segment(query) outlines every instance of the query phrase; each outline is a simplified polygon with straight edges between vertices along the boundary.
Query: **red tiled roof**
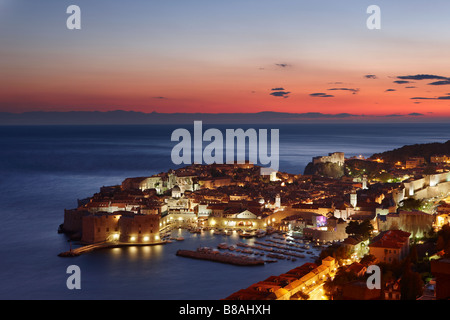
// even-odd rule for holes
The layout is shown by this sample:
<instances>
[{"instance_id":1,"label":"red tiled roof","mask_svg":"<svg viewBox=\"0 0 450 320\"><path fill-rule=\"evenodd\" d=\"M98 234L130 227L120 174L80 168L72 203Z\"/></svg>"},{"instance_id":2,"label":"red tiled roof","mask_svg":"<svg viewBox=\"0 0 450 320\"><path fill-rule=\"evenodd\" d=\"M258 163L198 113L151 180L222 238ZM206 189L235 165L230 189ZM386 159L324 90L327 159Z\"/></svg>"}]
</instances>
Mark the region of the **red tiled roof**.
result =
<instances>
[{"instance_id":1,"label":"red tiled roof","mask_svg":"<svg viewBox=\"0 0 450 320\"><path fill-rule=\"evenodd\" d=\"M398 249L402 247L405 243L405 242L409 241L410 233L400 230L390 230L385 232L379 236L375 238L375 241L370 244L369 243L369 247L390 248Z\"/></svg>"}]
</instances>

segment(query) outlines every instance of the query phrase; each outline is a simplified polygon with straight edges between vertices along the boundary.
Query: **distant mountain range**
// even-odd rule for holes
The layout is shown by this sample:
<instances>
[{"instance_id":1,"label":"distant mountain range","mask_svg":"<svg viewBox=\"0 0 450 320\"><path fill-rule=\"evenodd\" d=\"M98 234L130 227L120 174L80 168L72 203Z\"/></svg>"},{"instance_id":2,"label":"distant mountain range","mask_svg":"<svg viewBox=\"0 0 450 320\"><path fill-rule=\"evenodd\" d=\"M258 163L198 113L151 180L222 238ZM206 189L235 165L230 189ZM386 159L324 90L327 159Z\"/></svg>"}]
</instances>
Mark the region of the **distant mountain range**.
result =
<instances>
[{"instance_id":1,"label":"distant mountain range","mask_svg":"<svg viewBox=\"0 0 450 320\"><path fill-rule=\"evenodd\" d=\"M281 123L315 119L325 120L342 119L350 119L357 116L348 113L334 114L312 113L293 113L271 112L247 113L162 113L154 112L150 113L117 110L104 112L94 111L45 112L5 113L0 112L0 125L46 125L59 124L63 125L102 124L174 124L191 123L194 121L199 120L210 123L268 123L279 122Z\"/></svg>"},{"instance_id":2,"label":"distant mountain range","mask_svg":"<svg viewBox=\"0 0 450 320\"><path fill-rule=\"evenodd\" d=\"M254 123L288 123L309 122L313 121L322 122L326 122L347 121L351 122L365 120L383 121L384 122L395 119L387 116L372 117L347 113L329 114L316 112L298 113L274 112L270 111L254 113L161 113L155 112L149 113L118 110L105 112L95 111L42 112L44 111L17 113L0 112L0 125L94 125L98 124L102 125L165 124L184 124L199 120L212 124L225 123L253 124ZM400 117L394 117L397 122L402 118L406 120L411 118L407 115Z\"/></svg>"}]
</instances>

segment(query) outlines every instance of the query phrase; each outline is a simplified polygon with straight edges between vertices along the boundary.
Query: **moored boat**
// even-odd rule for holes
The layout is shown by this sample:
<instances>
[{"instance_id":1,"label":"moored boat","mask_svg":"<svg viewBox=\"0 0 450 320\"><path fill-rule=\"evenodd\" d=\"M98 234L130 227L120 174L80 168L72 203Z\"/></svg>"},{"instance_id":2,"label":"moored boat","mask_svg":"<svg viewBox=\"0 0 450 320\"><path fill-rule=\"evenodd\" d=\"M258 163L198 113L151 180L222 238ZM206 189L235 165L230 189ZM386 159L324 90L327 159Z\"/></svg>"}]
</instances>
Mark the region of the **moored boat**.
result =
<instances>
[{"instance_id":1,"label":"moored boat","mask_svg":"<svg viewBox=\"0 0 450 320\"><path fill-rule=\"evenodd\" d=\"M244 231L239 233L239 237L244 238L251 238L255 236L255 234L250 232Z\"/></svg>"},{"instance_id":2,"label":"moored boat","mask_svg":"<svg viewBox=\"0 0 450 320\"><path fill-rule=\"evenodd\" d=\"M219 249L228 249L229 248L227 244L225 243L220 243L218 246Z\"/></svg>"}]
</instances>

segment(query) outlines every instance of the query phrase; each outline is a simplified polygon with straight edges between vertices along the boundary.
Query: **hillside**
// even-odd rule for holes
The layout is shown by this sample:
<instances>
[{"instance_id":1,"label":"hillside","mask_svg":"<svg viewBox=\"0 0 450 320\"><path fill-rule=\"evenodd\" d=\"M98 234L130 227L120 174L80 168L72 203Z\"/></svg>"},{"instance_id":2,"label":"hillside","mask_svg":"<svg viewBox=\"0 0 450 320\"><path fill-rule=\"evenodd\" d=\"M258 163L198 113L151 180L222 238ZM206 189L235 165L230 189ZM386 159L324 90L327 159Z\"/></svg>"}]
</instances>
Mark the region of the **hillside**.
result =
<instances>
[{"instance_id":1,"label":"hillside","mask_svg":"<svg viewBox=\"0 0 450 320\"><path fill-rule=\"evenodd\" d=\"M341 178L344 174L344 166L339 166L338 164L334 163L326 162L328 163L320 163L314 164L311 162L305 167L304 171L304 175L317 175L332 178Z\"/></svg>"},{"instance_id":2,"label":"hillside","mask_svg":"<svg viewBox=\"0 0 450 320\"><path fill-rule=\"evenodd\" d=\"M404 146L400 148L372 155L369 159L375 159L379 158L384 160L387 163L394 163L398 161L405 162L408 158L415 157L423 157L428 162L430 162L430 157L436 155L450 155L450 140L444 143L439 143L417 144Z\"/></svg>"}]
</instances>

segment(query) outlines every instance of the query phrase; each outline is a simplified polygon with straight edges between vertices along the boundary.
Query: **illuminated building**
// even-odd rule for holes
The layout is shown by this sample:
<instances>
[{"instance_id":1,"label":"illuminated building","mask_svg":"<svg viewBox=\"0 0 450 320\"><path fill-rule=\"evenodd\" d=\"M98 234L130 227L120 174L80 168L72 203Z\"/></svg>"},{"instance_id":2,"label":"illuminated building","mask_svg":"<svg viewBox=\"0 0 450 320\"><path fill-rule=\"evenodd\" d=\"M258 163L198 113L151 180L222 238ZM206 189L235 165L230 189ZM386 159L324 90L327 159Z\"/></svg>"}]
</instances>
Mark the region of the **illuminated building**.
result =
<instances>
[{"instance_id":1,"label":"illuminated building","mask_svg":"<svg viewBox=\"0 0 450 320\"><path fill-rule=\"evenodd\" d=\"M321 242L342 240L347 239L348 235L345 230L347 226L347 222L333 217L327 219L326 217L322 216L317 216L316 227L304 228L303 233L305 238L310 239L314 241L321 241Z\"/></svg>"},{"instance_id":2,"label":"illuminated building","mask_svg":"<svg viewBox=\"0 0 450 320\"><path fill-rule=\"evenodd\" d=\"M369 245L369 250L370 254L376 257L380 262L384 262L391 263L395 260L400 261L408 255L409 251L409 238L411 234L407 232L400 230L388 230L390 231L381 232L379 235L372 239L372 241Z\"/></svg>"},{"instance_id":3,"label":"illuminated building","mask_svg":"<svg viewBox=\"0 0 450 320\"><path fill-rule=\"evenodd\" d=\"M121 216L120 214L102 213L97 213L82 217L82 232L81 241L84 243L95 243L115 239L116 235L119 231L119 220Z\"/></svg>"},{"instance_id":4,"label":"illuminated building","mask_svg":"<svg viewBox=\"0 0 450 320\"><path fill-rule=\"evenodd\" d=\"M224 300L298 300L302 293L310 292L314 290L330 276L334 275L336 268L335 258L329 257L322 260L322 265L318 265L311 263L306 263L301 266L287 272L278 276L272 276L263 281L254 284L247 288L234 293Z\"/></svg>"},{"instance_id":5,"label":"illuminated building","mask_svg":"<svg viewBox=\"0 0 450 320\"><path fill-rule=\"evenodd\" d=\"M339 166L343 166L345 161L345 154L342 152L336 152L334 153L329 153L329 155L328 156L324 156L314 157L313 160L313 164L323 163L327 163L327 162L331 163L335 163L339 165Z\"/></svg>"},{"instance_id":6,"label":"illuminated building","mask_svg":"<svg viewBox=\"0 0 450 320\"><path fill-rule=\"evenodd\" d=\"M422 157L411 157L413 158L409 158L406 162L406 169L410 169L415 168L426 163L424 158Z\"/></svg>"},{"instance_id":7,"label":"illuminated building","mask_svg":"<svg viewBox=\"0 0 450 320\"><path fill-rule=\"evenodd\" d=\"M399 229L410 233L412 237L420 238L427 234L432 227L435 219L433 215L420 211L403 211L401 210L397 213L389 213L386 215L377 217L378 227L380 231L387 231L393 229Z\"/></svg>"},{"instance_id":8,"label":"illuminated building","mask_svg":"<svg viewBox=\"0 0 450 320\"><path fill-rule=\"evenodd\" d=\"M120 239L121 242L134 242L138 243L159 242L159 225L160 219L159 215L128 214L124 213L121 217L119 221Z\"/></svg>"},{"instance_id":9,"label":"illuminated building","mask_svg":"<svg viewBox=\"0 0 450 320\"><path fill-rule=\"evenodd\" d=\"M150 243L159 241L159 227L160 215L154 215L135 214L131 212L120 211L113 213L98 213L82 217L82 231L81 242L90 244L107 241L118 241L124 243L132 242L141 243Z\"/></svg>"}]
</instances>

